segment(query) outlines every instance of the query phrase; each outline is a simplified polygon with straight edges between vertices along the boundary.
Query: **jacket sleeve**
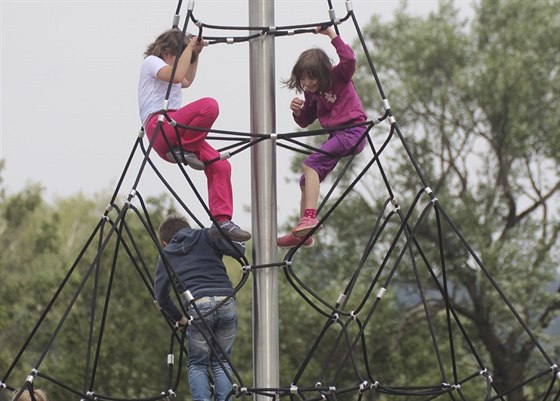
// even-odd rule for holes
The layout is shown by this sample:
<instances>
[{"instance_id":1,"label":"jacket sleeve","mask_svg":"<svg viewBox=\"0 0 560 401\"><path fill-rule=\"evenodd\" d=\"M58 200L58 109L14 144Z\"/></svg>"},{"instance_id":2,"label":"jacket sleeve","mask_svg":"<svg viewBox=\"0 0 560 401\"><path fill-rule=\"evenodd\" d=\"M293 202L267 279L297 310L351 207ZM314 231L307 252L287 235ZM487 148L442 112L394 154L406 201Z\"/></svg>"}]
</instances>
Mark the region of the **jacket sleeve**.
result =
<instances>
[{"instance_id":1,"label":"jacket sleeve","mask_svg":"<svg viewBox=\"0 0 560 401\"><path fill-rule=\"evenodd\" d=\"M345 82L349 82L352 78L355 71L356 65L356 60L355 55L353 49L340 38L340 36L336 36L331 42L335 49L339 58L339 64L335 65L332 70L332 74L337 78Z\"/></svg>"},{"instance_id":2,"label":"jacket sleeve","mask_svg":"<svg viewBox=\"0 0 560 401\"><path fill-rule=\"evenodd\" d=\"M177 307L170 296L171 289L172 289L170 280L162 258L159 255L158 259L154 284L154 294L156 301L161 309L162 309L171 320L176 321L180 320L182 318L183 314Z\"/></svg>"}]
</instances>

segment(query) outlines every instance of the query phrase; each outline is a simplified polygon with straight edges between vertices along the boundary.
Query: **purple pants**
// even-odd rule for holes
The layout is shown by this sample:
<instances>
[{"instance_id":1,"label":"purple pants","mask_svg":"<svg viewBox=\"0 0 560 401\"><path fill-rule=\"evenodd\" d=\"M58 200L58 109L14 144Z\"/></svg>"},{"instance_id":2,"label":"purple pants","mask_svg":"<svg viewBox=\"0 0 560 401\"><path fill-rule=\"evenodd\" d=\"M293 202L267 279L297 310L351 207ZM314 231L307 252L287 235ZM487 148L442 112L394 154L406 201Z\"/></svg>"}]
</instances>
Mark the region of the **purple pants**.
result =
<instances>
[{"instance_id":1,"label":"purple pants","mask_svg":"<svg viewBox=\"0 0 560 401\"><path fill-rule=\"evenodd\" d=\"M318 152L313 152L304 160L304 164L317 172L321 183L335 167L340 159L345 156L349 155L351 150L361 138L366 128L359 126L331 132L327 140L321 145L320 149L329 155ZM351 154L355 155L360 153L366 145L365 137ZM305 178L303 174L300 179L300 187L305 186Z\"/></svg>"},{"instance_id":2,"label":"purple pants","mask_svg":"<svg viewBox=\"0 0 560 401\"><path fill-rule=\"evenodd\" d=\"M219 160L207 165L204 171L207 178L208 198L208 206L213 217L224 216L231 219L233 211L233 194L231 182L231 166L228 160ZM201 161L211 160L219 156L219 152L212 147L206 140L208 132L178 128L179 134L179 143L174 127L164 120L162 127L163 133L173 148L180 146L187 151L194 152ZM202 98L185 106L178 110L168 111L168 115L179 124L193 127L210 129L217 118L219 113L219 107L217 101L212 98ZM175 163L167 158L166 154L170 150L160 129L153 143L153 148L164 160ZM156 134L159 113L155 113L148 118L145 129L149 140Z\"/></svg>"}]
</instances>

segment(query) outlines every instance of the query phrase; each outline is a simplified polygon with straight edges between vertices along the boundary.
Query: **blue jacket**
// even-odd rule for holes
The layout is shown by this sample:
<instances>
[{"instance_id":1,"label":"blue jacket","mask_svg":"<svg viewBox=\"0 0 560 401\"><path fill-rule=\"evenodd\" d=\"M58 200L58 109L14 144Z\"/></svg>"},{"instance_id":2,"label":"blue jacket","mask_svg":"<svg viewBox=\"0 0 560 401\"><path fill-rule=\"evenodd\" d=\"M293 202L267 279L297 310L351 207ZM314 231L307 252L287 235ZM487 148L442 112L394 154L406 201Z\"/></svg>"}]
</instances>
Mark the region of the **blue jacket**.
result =
<instances>
[{"instance_id":1,"label":"blue jacket","mask_svg":"<svg viewBox=\"0 0 560 401\"><path fill-rule=\"evenodd\" d=\"M225 254L237 258L244 254L245 248L243 243L234 242L233 248L228 241L211 237L207 229L199 229L185 228L179 230L163 250L165 256L178 278L191 293L195 299L207 296L228 296L233 294L233 288L222 259ZM180 320L183 314L173 301L171 296L172 286L161 255L158 258L154 288L155 297L158 304L170 318L176 321ZM181 286L177 287L181 292Z\"/></svg>"}]
</instances>

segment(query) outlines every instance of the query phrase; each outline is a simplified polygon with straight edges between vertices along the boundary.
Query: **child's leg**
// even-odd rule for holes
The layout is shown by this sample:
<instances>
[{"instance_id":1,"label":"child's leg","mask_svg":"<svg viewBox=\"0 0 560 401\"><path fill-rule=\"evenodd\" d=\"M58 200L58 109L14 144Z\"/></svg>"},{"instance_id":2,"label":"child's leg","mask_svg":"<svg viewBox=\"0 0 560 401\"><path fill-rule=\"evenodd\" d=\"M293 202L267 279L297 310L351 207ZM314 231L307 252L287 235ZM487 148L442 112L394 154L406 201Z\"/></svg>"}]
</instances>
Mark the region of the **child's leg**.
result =
<instances>
[{"instance_id":1,"label":"child's leg","mask_svg":"<svg viewBox=\"0 0 560 401\"><path fill-rule=\"evenodd\" d=\"M305 185L302 189L302 200L301 204L302 208L302 212L301 216L303 216L303 211L306 209L316 209L320 190L320 182L318 173L311 167L303 163L303 172L305 179Z\"/></svg>"},{"instance_id":2,"label":"child's leg","mask_svg":"<svg viewBox=\"0 0 560 401\"><path fill-rule=\"evenodd\" d=\"M217 101L212 98L202 98L185 106L178 110L169 112L170 117L182 125L200 128L206 128L210 129L217 118L219 113L219 107ZM200 146L204 142L208 132L195 130L183 129L179 128L180 138L180 145L184 149L198 154Z\"/></svg>"},{"instance_id":3,"label":"child's leg","mask_svg":"<svg viewBox=\"0 0 560 401\"><path fill-rule=\"evenodd\" d=\"M213 217L230 220L233 213L233 193L231 181L231 166L228 160L219 160L209 164L204 170L207 178L208 198L208 203L210 211ZM204 161L213 159L219 156L219 152L214 149L208 142L203 141L199 148L199 158Z\"/></svg>"}]
</instances>

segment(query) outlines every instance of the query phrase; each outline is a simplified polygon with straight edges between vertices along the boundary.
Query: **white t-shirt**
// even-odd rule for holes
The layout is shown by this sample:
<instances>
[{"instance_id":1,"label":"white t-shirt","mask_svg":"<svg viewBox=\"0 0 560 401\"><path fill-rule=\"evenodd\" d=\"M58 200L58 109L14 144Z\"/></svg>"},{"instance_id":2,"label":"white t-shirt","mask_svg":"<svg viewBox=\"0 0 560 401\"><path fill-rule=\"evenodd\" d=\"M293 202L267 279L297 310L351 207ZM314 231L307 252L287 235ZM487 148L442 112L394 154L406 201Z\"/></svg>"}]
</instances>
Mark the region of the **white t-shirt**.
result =
<instances>
[{"instance_id":1,"label":"white t-shirt","mask_svg":"<svg viewBox=\"0 0 560 401\"><path fill-rule=\"evenodd\" d=\"M167 65L162 59L156 56L151 55L146 57L141 66L138 88L138 98L140 117L143 125L145 125L147 117L152 113L160 111L163 107L163 102L165 98L169 84L168 82L157 79L157 74L160 69ZM169 100L169 109L179 109L182 104L181 83L172 84Z\"/></svg>"}]
</instances>

